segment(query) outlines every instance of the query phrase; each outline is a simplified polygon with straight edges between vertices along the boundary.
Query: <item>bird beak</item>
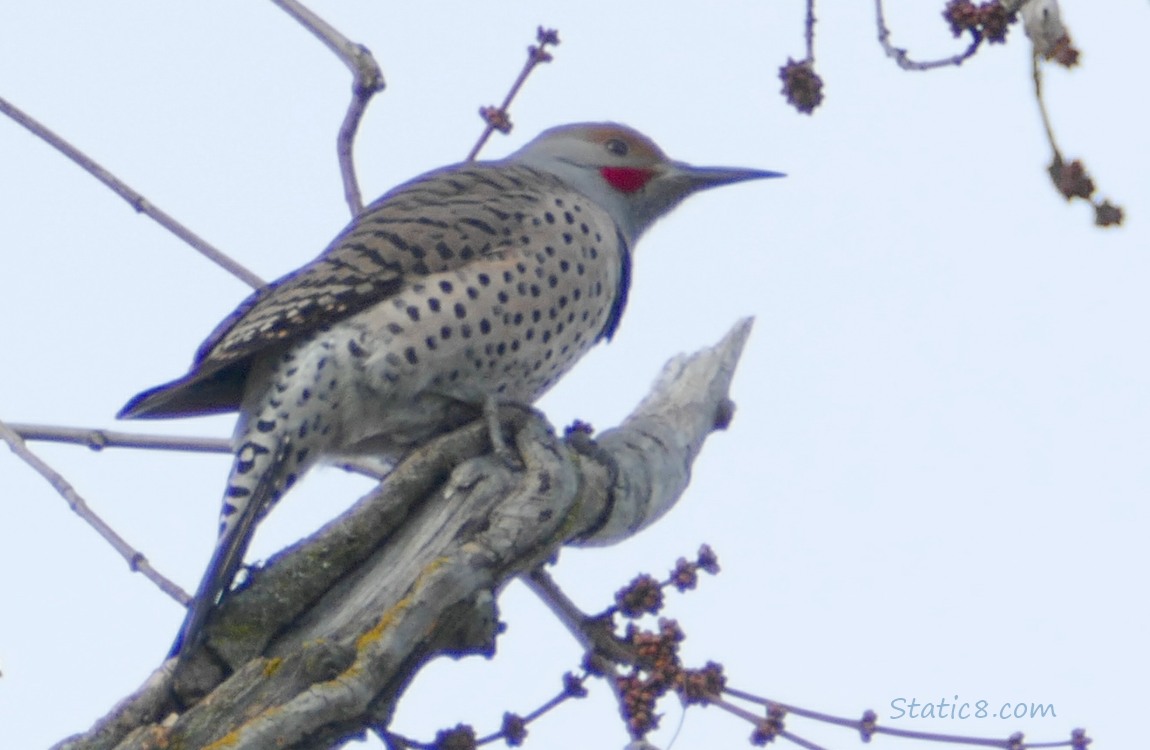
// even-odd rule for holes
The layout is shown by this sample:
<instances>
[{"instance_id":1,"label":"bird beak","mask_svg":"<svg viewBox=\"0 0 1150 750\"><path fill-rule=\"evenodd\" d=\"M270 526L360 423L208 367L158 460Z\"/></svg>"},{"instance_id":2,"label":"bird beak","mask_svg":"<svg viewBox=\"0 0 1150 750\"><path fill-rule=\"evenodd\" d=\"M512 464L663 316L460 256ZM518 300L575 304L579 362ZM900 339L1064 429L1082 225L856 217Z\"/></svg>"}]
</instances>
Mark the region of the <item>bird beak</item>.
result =
<instances>
[{"instance_id":1,"label":"bird beak","mask_svg":"<svg viewBox=\"0 0 1150 750\"><path fill-rule=\"evenodd\" d=\"M772 171L740 168L712 167L699 167L680 162L672 162L666 176L675 181L682 181L687 183L691 192L750 180L785 177L784 173Z\"/></svg>"}]
</instances>

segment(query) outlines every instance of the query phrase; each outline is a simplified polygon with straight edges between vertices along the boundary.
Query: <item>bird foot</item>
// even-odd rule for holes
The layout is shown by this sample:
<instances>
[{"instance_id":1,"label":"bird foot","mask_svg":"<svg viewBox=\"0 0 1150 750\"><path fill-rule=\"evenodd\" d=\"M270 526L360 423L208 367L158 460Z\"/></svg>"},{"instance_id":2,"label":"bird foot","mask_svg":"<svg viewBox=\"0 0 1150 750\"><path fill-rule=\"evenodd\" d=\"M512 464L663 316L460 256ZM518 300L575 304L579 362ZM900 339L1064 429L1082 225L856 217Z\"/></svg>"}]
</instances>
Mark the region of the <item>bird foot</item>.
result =
<instances>
[{"instance_id":1,"label":"bird foot","mask_svg":"<svg viewBox=\"0 0 1150 750\"><path fill-rule=\"evenodd\" d=\"M503 429L506 425L514 430L523 424L524 413L534 413L533 409L526 405L514 403L501 404L494 399L488 399L484 404L483 413L486 422L493 453L509 469L515 472L521 472L527 467L514 448L507 443Z\"/></svg>"}]
</instances>

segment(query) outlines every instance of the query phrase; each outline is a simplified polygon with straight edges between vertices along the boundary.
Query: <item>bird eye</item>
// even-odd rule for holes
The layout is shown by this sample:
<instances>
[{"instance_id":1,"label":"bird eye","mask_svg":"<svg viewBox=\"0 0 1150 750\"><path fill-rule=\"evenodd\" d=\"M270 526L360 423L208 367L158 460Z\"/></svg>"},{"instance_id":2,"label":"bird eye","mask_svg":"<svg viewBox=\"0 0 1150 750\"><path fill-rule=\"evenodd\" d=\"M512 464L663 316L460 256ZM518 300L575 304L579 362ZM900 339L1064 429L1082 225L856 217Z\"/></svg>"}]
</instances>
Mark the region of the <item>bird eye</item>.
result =
<instances>
[{"instance_id":1,"label":"bird eye","mask_svg":"<svg viewBox=\"0 0 1150 750\"><path fill-rule=\"evenodd\" d=\"M613 154L619 156L626 156L628 153L628 145L623 140L617 139L610 139L604 144L606 149Z\"/></svg>"}]
</instances>

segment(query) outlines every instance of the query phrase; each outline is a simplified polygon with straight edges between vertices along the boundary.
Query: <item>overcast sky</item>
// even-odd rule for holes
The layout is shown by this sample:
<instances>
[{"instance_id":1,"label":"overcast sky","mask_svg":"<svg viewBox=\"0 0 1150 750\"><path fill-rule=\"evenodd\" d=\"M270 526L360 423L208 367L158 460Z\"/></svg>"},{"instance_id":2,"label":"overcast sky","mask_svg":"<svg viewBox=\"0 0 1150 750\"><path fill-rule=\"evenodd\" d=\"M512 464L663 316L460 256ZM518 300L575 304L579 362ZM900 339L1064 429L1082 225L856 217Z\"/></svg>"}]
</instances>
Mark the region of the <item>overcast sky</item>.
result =
<instances>
[{"instance_id":1,"label":"overcast sky","mask_svg":"<svg viewBox=\"0 0 1150 750\"><path fill-rule=\"evenodd\" d=\"M825 4L815 43L827 101L813 117L797 115L779 96L778 66L803 54L801 3L578 2L418 3L318 0L312 6L378 58L389 87L369 108L356 153L365 196L466 155L481 127L475 109L501 100L539 23L560 29L556 60L530 80L513 110L514 134L492 141L484 155L503 156L549 125L609 118L642 129L678 160L782 170L790 176L696 196L639 242L629 306L615 341L592 352L540 405L559 427L578 417L602 429L618 422L640 399L667 357L713 343L742 315L757 321L732 391L739 409L731 429L710 439L680 505L656 527L613 549L564 552L555 575L577 602L595 611L639 571L660 574L705 541L717 550L724 572L668 606L688 634L686 661L724 663L731 685L789 703L855 718L871 707L889 727L1053 741L1084 725L1102 748L1140 747L1146 736L1150 458L1150 314L1150 152L1146 149L1147 3L1063 3L1083 66L1048 71L1049 104L1065 155L1084 158L1102 192L1128 209L1124 228L1097 230L1089 207L1057 196L1044 172L1050 156L1031 91L1029 47L1019 28L959 69L907 74L882 55L869 2ZM269 2L53 2L0 4L0 93L268 280L311 260L347 222L333 146L351 83L341 62ZM112 416L137 391L183 374L197 345L248 291L6 118L0 125L0 420L226 437L230 418L121 426ZM159 664L183 615L179 607L126 565L29 467L0 449L0 747L37 749L88 727ZM39 444L32 447L64 474L99 513L167 575L192 590L210 554L228 458ZM421 739L462 721L491 732L506 710L526 712L547 699L581 658L574 641L518 584L499 600L507 629L494 660L437 661L414 682L393 728ZM261 559L330 519L370 486L333 469L316 472L261 525L248 559ZM627 742L605 685L593 684L591 699L564 708L530 728L533 748L620 748ZM900 0L887 9L895 43L924 58L958 51L936 3ZM954 701L1053 705L1055 717L928 721L893 717L892 701ZM688 712L676 748L742 747L751 728L713 708ZM790 719L788 729L840 749L858 745L857 735ZM672 699L654 743L666 747L683 713Z\"/></svg>"}]
</instances>

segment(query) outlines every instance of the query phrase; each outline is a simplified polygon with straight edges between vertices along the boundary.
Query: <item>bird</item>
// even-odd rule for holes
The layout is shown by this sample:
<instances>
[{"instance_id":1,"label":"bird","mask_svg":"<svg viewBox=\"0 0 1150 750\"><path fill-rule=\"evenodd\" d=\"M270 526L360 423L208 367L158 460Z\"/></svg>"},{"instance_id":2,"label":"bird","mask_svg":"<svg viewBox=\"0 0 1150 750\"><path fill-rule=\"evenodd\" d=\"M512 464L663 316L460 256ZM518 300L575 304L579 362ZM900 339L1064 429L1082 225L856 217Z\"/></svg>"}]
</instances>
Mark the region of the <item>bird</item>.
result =
<instances>
[{"instance_id":1,"label":"bird","mask_svg":"<svg viewBox=\"0 0 1150 750\"><path fill-rule=\"evenodd\" d=\"M492 422L499 404L532 404L597 343L614 337L627 301L635 242L652 224L693 193L718 186L784 175L767 170L694 166L668 158L650 138L623 124L572 123L549 129L503 160L463 162L435 170L394 188L361 211L316 259L253 292L212 331L196 352L187 375L134 396L116 416L125 419L157 419L239 412L232 441L234 456L224 495L216 546L168 657L181 657L200 641L209 615L231 588L257 524L310 467L321 461L364 455L392 462L431 437L483 416ZM491 439L500 447L496 419Z\"/></svg>"}]
</instances>

